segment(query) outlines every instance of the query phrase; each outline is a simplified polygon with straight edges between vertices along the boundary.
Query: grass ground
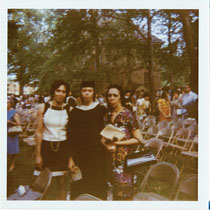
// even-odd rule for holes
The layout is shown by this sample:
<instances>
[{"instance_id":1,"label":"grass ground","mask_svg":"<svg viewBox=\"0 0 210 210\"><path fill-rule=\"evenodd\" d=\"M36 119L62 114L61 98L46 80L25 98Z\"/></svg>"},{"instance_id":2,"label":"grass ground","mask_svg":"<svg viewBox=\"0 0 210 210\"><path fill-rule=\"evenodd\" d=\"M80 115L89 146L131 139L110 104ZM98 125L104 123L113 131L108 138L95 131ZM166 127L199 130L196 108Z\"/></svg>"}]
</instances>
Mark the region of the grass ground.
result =
<instances>
[{"instance_id":1,"label":"grass ground","mask_svg":"<svg viewBox=\"0 0 210 210\"><path fill-rule=\"evenodd\" d=\"M29 185L33 183L36 177L33 174L33 173L35 166L35 150L34 146L29 146L25 143L21 141L20 144L20 152L16 161L16 165L15 169L11 172L7 172L7 196L13 194L20 184L21 185ZM151 184L151 189L158 193L162 193L160 194L167 196L170 192L169 186L165 185L164 186L163 188L163 184L156 181L154 183L154 180ZM49 190L48 196L45 198L48 200L56 200L57 185L56 181L53 179L50 187ZM195 172L188 169L185 169L182 174L180 178L182 179L185 176L191 173L195 173ZM144 176L138 176L137 188L137 192ZM181 199L186 200L190 200L182 195ZM195 167L197 163L191 162L190 164ZM10 161L10 160L9 156L8 159L8 165ZM146 172L144 168L143 170L144 174ZM69 182L68 185L69 187Z\"/></svg>"}]
</instances>

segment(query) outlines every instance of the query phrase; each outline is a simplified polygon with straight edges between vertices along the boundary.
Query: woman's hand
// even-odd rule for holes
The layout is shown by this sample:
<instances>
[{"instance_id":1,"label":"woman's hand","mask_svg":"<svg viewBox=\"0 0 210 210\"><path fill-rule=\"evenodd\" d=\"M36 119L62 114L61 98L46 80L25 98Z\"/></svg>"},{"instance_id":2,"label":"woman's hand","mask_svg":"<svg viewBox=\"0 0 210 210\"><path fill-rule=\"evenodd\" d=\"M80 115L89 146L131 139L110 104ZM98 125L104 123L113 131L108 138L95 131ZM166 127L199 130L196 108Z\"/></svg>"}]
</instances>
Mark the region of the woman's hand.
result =
<instances>
[{"instance_id":1,"label":"woman's hand","mask_svg":"<svg viewBox=\"0 0 210 210\"><path fill-rule=\"evenodd\" d=\"M69 158L68 166L69 170L73 172L76 165L75 166L75 162L74 162L72 157Z\"/></svg>"},{"instance_id":2,"label":"woman's hand","mask_svg":"<svg viewBox=\"0 0 210 210\"><path fill-rule=\"evenodd\" d=\"M113 142L113 144L107 144L106 147L109 152L115 152L116 150L116 146Z\"/></svg>"},{"instance_id":3,"label":"woman's hand","mask_svg":"<svg viewBox=\"0 0 210 210\"><path fill-rule=\"evenodd\" d=\"M37 167L41 169L43 165L43 160L41 155L37 155L36 158L36 162L35 162Z\"/></svg>"},{"instance_id":4,"label":"woman's hand","mask_svg":"<svg viewBox=\"0 0 210 210\"><path fill-rule=\"evenodd\" d=\"M102 145L110 152L115 152L116 150L116 145L114 145L111 139L106 139L106 138L102 136L101 141Z\"/></svg>"},{"instance_id":5,"label":"woman's hand","mask_svg":"<svg viewBox=\"0 0 210 210\"><path fill-rule=\"evenodd\" d=\"M12 124L12 121L11 120L7 120L7 124Z\"/></svg>"},{"instance_id":6,"label":"woman's hand","mask_svg":"<svg viewBox=\"0 0 210 210\"><path fill-rule=\"evenodd\" d=\"M17 123L13 121L9 120L7 120L7 124L12 125L17 125Z\"/></svg>"}]
</instances>

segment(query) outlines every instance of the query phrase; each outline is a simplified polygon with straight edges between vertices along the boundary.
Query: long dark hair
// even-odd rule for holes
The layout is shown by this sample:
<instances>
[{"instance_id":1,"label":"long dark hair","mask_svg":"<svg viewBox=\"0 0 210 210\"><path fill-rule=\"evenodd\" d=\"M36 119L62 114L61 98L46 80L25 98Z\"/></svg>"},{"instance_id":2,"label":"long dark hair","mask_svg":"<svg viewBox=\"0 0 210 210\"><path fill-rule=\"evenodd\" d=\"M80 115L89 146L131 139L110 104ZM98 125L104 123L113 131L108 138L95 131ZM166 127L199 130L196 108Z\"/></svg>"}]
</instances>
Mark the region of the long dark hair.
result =
<instances>
[{"instance_id":1,"label":"long dark hair","mask_svg":"<svg viewBox=\"0 0 210 210\"><path fill-rule=\"evenodd\" d=\"M119 85L113 84L111 85L107 88L107 89L105 97L106 97L107 105L108 109L111 109L110 105L108 101L108 96L109 90L113 88L118 90L120 94L120 97L121 105L124 106L124 94L122 89Z\"/></svg>"},{"instance_id":2,"label":"long dark hair","mask_svg":"<svg viewBox=\"0 0 210 210\"><path fill-rule=\"evenodd\" d=\"M164 99L169 100L168 97L168 92L167 91L163 91L161 95L161 98Z\"/></svg>"},{"instance_id":3,"label":"long dark hair","mask_svg":"<svg viewBox=\"0 0 210 210\"><path fill-rule=\"evenodd\" d=\"M65 101L69 93L70 87L69 89L69 84L63 80L55 80L52 84L50 90L50 94L53 99L55 91L55 90L61 86L62 85L64 85L66 89L66 94Z\"/></svg>"}]
</instances>

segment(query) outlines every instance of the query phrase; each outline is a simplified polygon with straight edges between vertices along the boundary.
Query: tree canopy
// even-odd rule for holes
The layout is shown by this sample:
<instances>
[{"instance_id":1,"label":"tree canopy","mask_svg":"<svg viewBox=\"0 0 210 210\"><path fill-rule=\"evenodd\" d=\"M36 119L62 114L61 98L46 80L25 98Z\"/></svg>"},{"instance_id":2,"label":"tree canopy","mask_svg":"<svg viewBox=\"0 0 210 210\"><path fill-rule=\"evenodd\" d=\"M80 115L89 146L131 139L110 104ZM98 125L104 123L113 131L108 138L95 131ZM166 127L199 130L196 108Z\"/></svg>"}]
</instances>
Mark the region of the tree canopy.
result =
<instances>
[{"instance_id":1,"label":"tree canopy","mask_svg":"<svg viewBox=\"0 0 210 210\"><path fill-rule=\"evenodd\" d=\"M73 90L78 90L80 81L86 79L95 79L100 90L101 81L112 82L113 75L119 76L119 84L123 83L120 75L125 74L128 81L127 86L131 86L131 73L137 69L144 68L150 70L150 83L154 75L154 62L160 67L162 84L169 84L173 87L180 86L186 83L190 83L194 91L197 92L198 84L198 10L130 10L126 9L122 10L90 9L50 9L46 10L24 9L10 9L8 12L8 74L14 74L20 85L20 95L24 86L29 84L39 88L39 92L46 92L50 83L56 78L64 79L70 83Z\"/></svg>"}]
</instances>

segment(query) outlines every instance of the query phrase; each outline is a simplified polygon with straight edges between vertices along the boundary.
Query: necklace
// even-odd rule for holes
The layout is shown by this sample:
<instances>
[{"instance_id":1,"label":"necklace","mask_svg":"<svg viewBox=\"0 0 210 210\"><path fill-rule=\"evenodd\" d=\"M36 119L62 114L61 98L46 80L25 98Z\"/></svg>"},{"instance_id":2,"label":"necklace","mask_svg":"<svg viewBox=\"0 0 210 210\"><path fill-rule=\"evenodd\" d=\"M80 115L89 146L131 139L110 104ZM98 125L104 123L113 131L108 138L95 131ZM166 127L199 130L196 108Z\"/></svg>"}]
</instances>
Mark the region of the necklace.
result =
<instances>
[{"instance_id":1,"label":"necklace","mask_svg":"<svg viewBox=\"0 0 210 210\"><path fill-rule=\"evenodd\" d=\"M114 122L119 113L123 110L123 107L120 108L120 109L116 111L112 111L111 114L111 121Z\"/></svg>"},{"instance_id":2,"label":"necklace","mask_svg":"<svg viewBox=\"0 0 210 210\"><path fill-rule=\"evenodd\" d=\"M60 146L60 142L53 142L51 141L50 143L51 149L53 152L57 152L58 151ZM59 120L59 128L61 124L62 113L63 109L64 106L62 104L61 111L61 112ZM53 105L51 104L50 104L50 108L51 110ZM58 138L60 135L59 136L60 132L60 130L58 133ZM55 143L55 148L54 146ZM60 138L59 139L60 141Z\"/></svg>"},{"instance_id":3,"label":"necklace","mask_svg":"<svg viewBox=\"0 0 210 210\"><path fill-rule=\"evenodd\" d=\"M51 149L53 152L57 152L58 151L60 146L60 142L53 142L51 141L50 143ZM55 147L54 149L54 145L55 143Z\"/></svg>"}]
</instances>

